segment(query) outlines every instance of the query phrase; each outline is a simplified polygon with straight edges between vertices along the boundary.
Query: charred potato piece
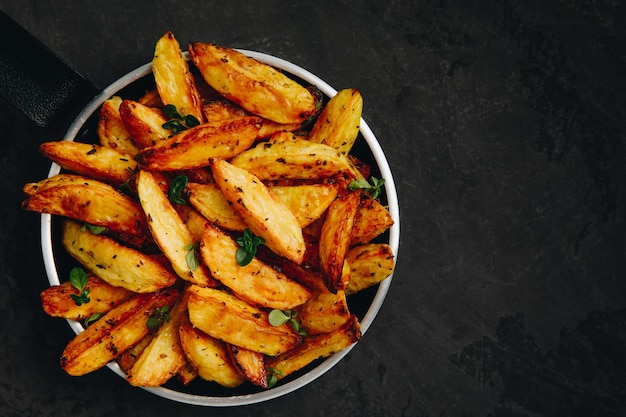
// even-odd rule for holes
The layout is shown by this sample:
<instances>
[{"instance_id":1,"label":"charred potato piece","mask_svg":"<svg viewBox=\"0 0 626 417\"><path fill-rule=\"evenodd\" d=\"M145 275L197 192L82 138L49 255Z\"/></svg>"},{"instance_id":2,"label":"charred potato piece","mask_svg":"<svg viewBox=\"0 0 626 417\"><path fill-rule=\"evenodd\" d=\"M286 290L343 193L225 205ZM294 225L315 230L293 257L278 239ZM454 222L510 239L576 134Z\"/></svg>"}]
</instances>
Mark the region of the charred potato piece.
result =
<instances>
[{"instance_id":1,"label":"charred potato piece","mask_svg":"<svg viewBox=\"0 0 626 417\"><path fill-rule=\"evenodd\" d=\"M368 243L383 233L393 225L393 220L388 210L377 200L369 198L362 198L357 211L351 233L351 244Z\"/></svg>"},{"instance_id":2,"label":"charred potato piece","mask_svg":"<svg viewBox=\"0 0 626 417\"><path fill-rule=\"evenodd\" d=\"M227 345L231 361L239 371L249 381L254 384L263 388L268 388L267 373L264 364L265 355L239 347L231 345Z\"/></svg>"},{"instance_id":3,"label":"charred potato piece","mask_svg":"<svg viewBox=\"0 0 626 417\"><path fill-rule=\"evenodd\" d=\"M391 275L394 269L394 255L389 245L381 243L372 243L352 247L346 255L346 260L350 268L350 281L346 288L346 294L350 295L377 284Z\"/></svg>"}]
</instances>

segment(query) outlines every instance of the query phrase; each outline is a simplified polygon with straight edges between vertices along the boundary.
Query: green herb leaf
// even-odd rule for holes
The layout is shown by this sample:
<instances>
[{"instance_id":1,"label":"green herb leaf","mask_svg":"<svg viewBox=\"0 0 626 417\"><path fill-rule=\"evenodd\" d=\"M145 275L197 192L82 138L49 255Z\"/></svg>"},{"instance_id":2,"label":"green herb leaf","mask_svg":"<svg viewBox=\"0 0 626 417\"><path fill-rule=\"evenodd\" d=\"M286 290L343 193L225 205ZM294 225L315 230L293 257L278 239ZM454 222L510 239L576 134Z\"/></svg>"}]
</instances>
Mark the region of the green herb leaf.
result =
<instances>
[{"instance_id":1,"label":"green herb leaf","mask_svg":"<svg viewBox=\"0 0 626 417\"><path fill-rule=\"evenodd\" d=\"M252 260L256 254L258 246L265 243L265 241L262 237L254 235L247 227L244 231L243 235L237 238L236 242L239 246L236 252L236 259L237 263L241 266L245 266L249 264Z\"/></svg>"},{"instance_id":2,"label":"green herb leaf","mask_svg":"<svg viewBox=\"0 0 626 417\"><path fill-rule=\"evenodd\" d=\"M89 294L90 292L90 288L86 286L88 282L88 278L85 272L82 268L78 267L74 267L70 272L70 282L73 287L79 291L79 294L70 294L70 297L78 307L82 305L90 302Z\"/></svg>"},{"instance_id":3,"label":"green herb leaf","mask_svg":"<svg viewBox=\"0 0 626 417\"><path fill-rule=\"evenodd\" d=\"M165 322L169 322L171 319L169 313L169 306L165 305L167 306L159 307L155 308L155 310L149 317L146 323L147 328L151 331L155 330L159 327Z\"/></svg>"},{"instance_id":4,"label":"green herb leaf","mask_svg":"<svg viewBox=\"0 0 626 417\"><path fill-rule=\"evenodd\" d=\"M266 371L267 371L267 378L268 388L272 388L273 387L277 384L278 380L278 376L283 376L283 373L279 370L275 368L271 367L268 367Z\"/></svg>"},{"instance_id":5,"label":"green herb leaf","mask_svg":"<svg viewBox=\"0 0 626 417\"><path fill-rule=\"evenodd\" d=\"M164 106L162 110L166 116L169 120L161 125L166 129L171 130L173 134L175 134L192 127L197 126L201 123L195 116L191 115L182 116L177 110L175 106L170 104Z\"/></svg>"},{"instance_id":6,"label":"green herb leaf","mask_svg":"<svg viewBox=\"0 0 626 417\"><path fill-rule=\"evenodd\" d=\"M168 200L174 204L186 205L188 203L184 197L184 193L186 189L188 182L188 177L185 175L181 175L174 178L171 182L169 186L168 193Z\"/></svg>"},{"instance_id":7,"label":"green herb leaf","mask_svg":"<svg viewBox=\"0 0 626 417\"><path fill-rule=\"evenodd\" d=\"M268 320L271 325L276 327L281 325L287 323L301 336L307 336L306 329L302 328L300 324L296 318L298 314L297 311L288 310L282 311L278 309L272 309L268 315Z\"/></svg>"},{"instance_id":8,"label":"green herb leaf","mask_svg":"<svg viewBox=\"0 0 626 417\"><path fill-rule=\"evenodd\" d=\"M367 195L373 199L378 199L383 187L386 180L377 178L372 176L370 179L371 183L366 180L365 178L361 178L357 180L352 181L348 186L350 190L356 190L361 189Z\"/></svg>"},{"instance_id":9,"label":"green herb leaf","mask_svg":"<svg viewBox=\"0 0 626 417\"><path fill-rule=\"evenodd\" d=\"M103 316L104 316L104 313L98 312L93 314L87 318L82 321L84 327L88 327L99 319Z\"/></svg>"},{"instance_id":10,"label":"green herb leaf","mask_svg":"<svg viewBox=\"0 0 626 417\"><path fill-rule=\"evenodd\" d=\"M108 228L102 226L98 226L85 223L81 226L81 231L85 232L88 228L91 233L95 235L99 235L104 233L109 230L108 229Z\"/></svg>"},{"instance_id":11,"label":"green herb leaf","mask_svg":"<svg viewBox=\"0 0 626 417\"><path fill-rule=\"evenodd\" d=\"M200 265L200 261L197 255L196 251L199 247L199 244L195 243L191 243L183 248L187 251L186 258L186 262L189 267L191 271L195 271Z\"/></svg>"}]
</instances>

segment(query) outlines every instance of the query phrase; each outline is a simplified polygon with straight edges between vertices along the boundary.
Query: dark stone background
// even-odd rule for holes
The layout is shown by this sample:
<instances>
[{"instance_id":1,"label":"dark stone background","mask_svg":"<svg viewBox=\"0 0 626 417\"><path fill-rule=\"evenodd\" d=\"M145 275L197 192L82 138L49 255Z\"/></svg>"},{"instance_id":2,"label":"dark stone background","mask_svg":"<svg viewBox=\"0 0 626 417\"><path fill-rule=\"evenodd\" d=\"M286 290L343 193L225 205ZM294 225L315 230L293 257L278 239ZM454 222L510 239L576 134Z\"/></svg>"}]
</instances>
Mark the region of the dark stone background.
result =
<instances>
[{"instance_id":1,"label":"dark stone background","mask_svg":"<svg viewBox=\"0 0 626 417\"><path fill-rule=\"evenodd\" d=\"M58 366L58 357L72 334L65 322L44 316L37 295L47 284L39 247L39 217L20 210L22 184L45 177L49 165L36 151L38 142L60 138L34 125L3 102L0 120L0 188L4 202L0 221L0 417L8 416L335 416L529 416L626 416L626 263L624 242L626 89L626 14L621 1L370 1L266 2L224 1L117 1L97 2L0 0L0 8L97 86L104 87L128 71L151 60L155 40L170 29L180 41L200 40L269 53L291 61L320 76L335 88L358 87L364 98L364 117L380 141L394 173L401 208L402 234L397 268L386 302L362 341L339 365L310 385L278 400L234 409L209 409L175 403L131 387L107 369L81 378L69 378ZM3 49L16 43L1 30Z\"/></svg>"}]
</instances>

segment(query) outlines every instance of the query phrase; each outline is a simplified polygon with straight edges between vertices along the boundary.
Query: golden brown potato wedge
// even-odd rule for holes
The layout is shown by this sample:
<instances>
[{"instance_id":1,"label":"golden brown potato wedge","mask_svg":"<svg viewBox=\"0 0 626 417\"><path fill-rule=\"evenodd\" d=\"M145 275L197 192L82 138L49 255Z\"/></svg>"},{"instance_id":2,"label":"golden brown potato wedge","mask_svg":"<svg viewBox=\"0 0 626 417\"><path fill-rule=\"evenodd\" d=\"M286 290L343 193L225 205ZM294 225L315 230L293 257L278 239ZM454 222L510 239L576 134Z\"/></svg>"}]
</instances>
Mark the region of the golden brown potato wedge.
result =
<instances>
[{"instance_id":1,"label":"golden brown potato wedge","mask_svg":"<svg viewBox=\"0 0 626 417\"><path fill-rule=\"evenodd\" d=\"M146 324L148 319L155 309L173 305L180 292L171 288L160 291L136 295L111 310L100 319L80 333L69 342L60 358L61 366L69 375L77 376L86 374L102 367L136 344L146 336L149 330Z\"/></svg>"},{"instance_id":2,"label":"golden brown potato wedge","mask_svg":"<svg viewBox=\"0 0 626 417\"><path fill-rule=\"evenodd\" d=\"M238 264L235 256L238 246L234 240L214 226L207 224L200 247L201 254L213 277L229 288L239 298L251 304L266 308L276 308L282 310L288 310L304 303L311 295L310 291L270 266L255 258L248 264L242 267Z\"/></svg>"},{"instance_id":3,"label":"golden brown potato wedge","mask_svg":"<svg viewBox=\"0 0 626 417\"><path fill-rule=\"evenodd\" d=\"M301 369L312 362L318 359L327 357L357 342L361 338L360 326L356 316L352 315L348 321L340 328L329 333L323 333L305 338L305 343L279 356L266 358L265 364L268 371L272 372L279 380Z\"/></svg>"},{"instance_id":4,"label":"golden brown potato wedge","mask_svg":"<svg viewBox=\"0 0 626 417\"><path fill-rule=\"evenodd\" d=\"M301 263L306 248L300 225L293 214L257 177L243 169L231 164L224 160L213 159L211 166L216 183L228 201L253 233L264 238L267 246L277 253L297 263Z\"/></svg>"},{"instance_id":5,"label":"golden brown potato wedge","mask_svg":"<svg viewBox=\"0 0 626 417\"><path fill-rule=\"evenodd\" d=\"M179 329L180 339L183 350L191 365L196 371L198 376L205 380L215 382L226 387L236 387L240 385L245 381L244 377L232 363L230 359L227 347L225 343L206 334L192 325L187 316L183 316Z\"/></svg>"},{"instance_id":6,"label":"golden brown potato wedge","mask_svg":"<svg viewBox=\"0 0 626 417\"><path fill-rule=\"evenodd\" d=\"M128 371L126 377L129 383L134 386L154 387L162 385L178 373L183 366L188 362L182 348L179 335L179 327L181 322L181 318L187 314L187 307L186 302L178 301L169 311L169 320L165 320L160 326L150 341L150 342L140 354L132 367Z\"/></svg>"},{"instance_id":7,"label":"golden brown potato wedge","mask_svg":"<svg viewBox=\"0 0 626 417\"><path fill-rule=\"evenodd\" d=\"M77 177L70 174L59 174L63 176L53 180L45 180L37 187L37 191L31 194L23 203L23 208L27 210L58 215L78 220L93 225L105 227L115 232L146 236L148 231L146 218L140 205L130 197L121 193L111 186L100 181Z\"/></svg>"},{"instance_id":8,"label":"golden brown potato wedge","mask_svg":"<svg viewBox=\"0 0 626 417\"><path fill-rule=\"evenodd\" d=\"M103 235L95 235L76 222L67 220L63 223L62 236L61 242L69 254L82 264L86 268L98 277L111 285L121 287L134 292L140 293L151 292L173 285L176 281L176 276L172 273L157 259L132 248L121 245L113 239Z\"/></svg>"},{"instance_id":9,"label":"golden brown potato wedge","mask_svg":"<svg viewBox=\"0 0 626 417\"><path fill-rule=\"evenodd\" d=\"M132 140L131 136L124 125L120 115L119 108L122 102L122 98L118 96L114 96L103 103L100 110L99 119L97 130L100 143L103 146L113 148L125 154L136 155L139 150Z\"/></svg>"},{"instance_id":10,"label":"golden brown potato wedge","mask_svg":"<svg viewBox=\"0 0 626 417\"><path fill-rule=\"evenodd\" d=\"M346 288L346 294L350 295L369 287L377 284L391 275L394 269L394 255L389 245L382 243L371 243L353 247L348 252L345 259L350 267L350 281Z\"/></svg>"},{"instance_id":11,"label":"golden brown potato wedge","mask_svg":"<svg viewBox=\"0 0 626 417\"><path fill-rule=\"evenodd\" d=\"M230 355L231 361L239 371L247 380L255 385L265 388L268 388L267 373L264 364L264 355L260 353L251 351L243 348L231 345L227 346Z\"/></svg>"},{"instance_id":12,"label":"golden brown potato wedge","mask_svg":"<svg viewBox=\"0 0 626 417\"><path fill-rule=\"evenodd\" d=\"M97 313L106 313L112 308L134 295L134 293L124 288L113 286L91 274L88 274L88 281L86 286L89 290L89 295L90 301L79 305L71 298L71 294L79 295L79 291L68 281L47 288L41 292L40 296L44 312L50 316L55 317L59 317L79 321L88 318Z\"/></svg>"},{"instance_id":13,"label":"golden brown potato wedge","mask_svg":"<svg viewBox=\"0 0 626 417\"><path fill-rule=\"evenodd\" d=\"M137 101L145 106L159 108L163 107L163 103L160 97L157 88L150 90L146 91Z\"/></svg>"},{"instance_id":14,"label":"golden brown potato wedge","mask_svg":"<svg viewBox=\"0 0 626 417\"><path fill-rule=\"evenodd\" d=\"M162 125L168 121L160 109L146 106L138 102L131 100L123 100L119 109L121 118L133 141L139 149L154 145L168 139L171 134L170 130L164 128Z\"/></svg>"},{"instance_id":15,"label":"golden brown potato wedge","mask_svg":"<svg viewBox=\"0 0 626 417\"><path fill-rule=\"evenodd\" d=\"M302 229L322 216L331 203L333 202L337 195L337 186L330 184L313 184L309 185L279 186L270 187L271 191L287 206L297 219Z\"/></svg>"},{"instance_id":16,"label":"golden brown potato wedge","mask_svg":"<svg viewBox=\"0 0 626 417\"><path fill-rule=\"evenodd\" d=\"M308 90L276 69L260 62L232 49L212 44L195 42L189 44L188 48L192 60L203 76L206 82L226 98L252 113L273 121L284 124L293 123L301 123L315 112L315 100Z\"/></svg>"},{"instance_id":17,"label":"golden brown potato wedge","mask_svg":"<svg viewBox=\"0 0 626 417\"><path fill-rule=\"evenodd\" d=\"M359 91L353 88L341 90L334 96L329 101L323 109L312 128L309 137L310 142L323 143L337 149L344 154L349 153L357 137L359 132L363 103L362 97Z\"/></svg>"},{"instance_id":18,"label":"golden brown potato wedge","mask_svg":"<svg viewBox=\"0 0 626 417\"><path fill-rule=\"evenodd\" d=\"M204 184L190 183L186 186L189 193L189 203L208 220L227 230L238 231L242 231L247 227L242 219L232 207L216 183Z\"/></svg>"},{"instance_id":19,"label":"golden brown potato wedge","mask_svg":"<svg viewBox=\"0 0 626 417\"><path fill-rule=\"evenodd\" d=\"M122 153L115 148L70 141L55 141L42 143L39 148L40 152L47 158L55 162L63 168L76 174L102 181L117 187L129 181L138 165L131 155Z\"/></svg>"},{"instance_id":20,"label":"golden brown potato wedge","mask_svg":"<svg viewBox=\"0 0 626 417\"><path fill-rule=\"evenodd\" d=\"M268 313L264 310L250 305L227 292L211 288L205 288L191 285L187 290L189 296L188 301L189 317L192 324L199 329L213 337L228 343L271 356L275 356L294 348L302 342L302 338L292 328L285 324L276 327L269 324Z\"/></svg>"},{"instance_id":21,"label":"golden brown potato wedge","mask_svg":"<svg viewBox=\"0 0 626 417\"><path fill-rule=\"evenodd\" d=\"M116 358L116 361L122 370L126 373L130 370L137 360L143 351L150 343L155 333L149 333L136 344L129 349L123 352L120 356Z\"/></svg>"},{"instance_id":22,"label":"golden brown potato wedge","mask_svg":"<svg viewBox=\"0 0 626 417\"><path fill-rule=\"evenodd\" d=\"M198 168L207 166L210 158L221 158L228 159L252 146L261 125L259 117L244 117L235 119L203 124L183 131L167 140L141 150L136 159L141 165L150 170L165 171L174 171Z\"/></svg>"},{"instance_id":23,"label":"golden brown potato wedge","mask_svg":"<svg viewBox=\"0 0 626 417\"><path fill-rule=\"evenodd\" d=\"M263 180L298 179L337 179L350 180L360 176L346 156L328 145L317 143L313 143L305 139L298 138L290 132L281 132L274 135L269 142L262 142L232 158L231 163L250 172Z\"/></svg>"},{"instance_id":24,"label":"golden brown potato wedge","mask_svg":"<svg viewBox=\"0 0 626 417\"><path fill-rule=\"evenodd\" d=\"M321 231L319 242L319 254L322 276L327 287L333 294L339 290L344 289L347 283L345 274L342 274L346 254L349 248L351 240L351 231L354 223L354 219L360 202L360 191L354 191L348 193L334 201L330 206L327 212Z\"/></svg>"},{"instance_id":25,"label":"golden brown potato wedge","mask_svg":"<svg viewBox=\"0 0 626 417\"><path fill-rule=\"evenodd\" d=\"M342 326L350 317L350 313L347 302L346 296L343 290L339 290L334 294L327 290L317 292L305 303L297 308L300 326L306 329L308 335L331 332Z\"/></svg>"},{"instance_id":26,"label":"golden brown potato wedge","mask_svg":"<svg viewBox=\"0 0 626 417\"><path fill-rule=\"evenodd\" d=\"M163 253L170 261L173 269L179 277L192 283L204 286L210 286L215 285L215 281L210 275L205 265L199 262L197 265L188 261L188 254L196 250L192 235L174 208L153 174L147 171L140 170L137 179L137 192L148 222L150 230L155 241Z\"/></svg>"},{"instance_id":27,"label":"golden brown potato wedge","mask_svg":"<svg viewBox=\"0 0 626 417\"><path fill-rule=\"evenodd\" d=\"M207 225L209 221L201 214L189 205L185 204L175 204L174 206L177 212L181 219L187 227L192 236L194 242L200 242L204 233L204 230Z\"/></svg>"},{"instance_id":28,"label":"golden brown potato wedge","mask_svg":"<svg viewBox=\"0 0 626 417\"><path fill-rule=\"evenodd\" d=\"M187 386L194 380L198 377L198 373L191 363L187 360L186 364L178 371L177 379L182 385Z\"/></svg>"},{"instance_id":29,"label":"golden brown potato wedge","mask_svg":"<svg viewBox=\"0 0 626 417\"><path fill-rule=\"evenodd\" d=\"M391 227L394 223L390 213L379 201L369 198L362 198L356 214L351 234L351 244L367 243L371 241Z\"/></svg>"},{"instance_id":30,"label":"golden brown potato wedge","mask_svg":"<svg viewBox=\"0 0 626 417\"><path fill-rule=\"evenodd\" d=\"M197 89L194 78L191 73L187 62L183 56L179 43L174 36L173 33L168 31L156 42L152 64L152 70L155 80L157 89L164 105L170 104L174 105L179 113L184 116L189 115L194 115L201 123L203 119L201 98Z\"/></svg>"}]
</instances>

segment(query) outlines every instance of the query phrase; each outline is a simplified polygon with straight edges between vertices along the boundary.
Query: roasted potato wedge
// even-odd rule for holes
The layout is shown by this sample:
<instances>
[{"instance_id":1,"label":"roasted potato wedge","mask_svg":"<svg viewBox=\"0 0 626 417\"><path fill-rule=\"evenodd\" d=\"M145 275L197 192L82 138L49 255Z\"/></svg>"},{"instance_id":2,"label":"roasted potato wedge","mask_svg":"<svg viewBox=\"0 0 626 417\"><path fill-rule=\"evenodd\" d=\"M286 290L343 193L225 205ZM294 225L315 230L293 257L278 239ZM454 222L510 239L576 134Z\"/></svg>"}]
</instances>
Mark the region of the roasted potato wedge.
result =
<instances>
[{"instance_id":1,"label":"roasted potato wedge","mask_svg":"<svg viewBox=\"0 0 626 417\"><path fill-rule=\"evenodd\" d=\"M268 314L265 310L253 306L224 291L212 288L205 288L193 285L187 289L189 298L188 299L189 319L194 326L213 337L228 343L271 356L275 356L294 348L302 342L302 337L286 324L274 327L269 323Z\"/></svg>"},{"instance_id":2,"label":"roasted potato wedge","mask_svg":"<svg viewBox=\"0 0 626 417\"><path fill-rule=\"evenodd\" d=\"M53 214L74 219L93 225L105 227L115 232L146 236L148 231L146 219L140 205L130 197L121 193L109 185L99 181L63 174L58 175L64 175L56 180L45 180L37 186L37 190L28 197L23 203L23 208L30 211Z\"/></svg>"},{"instance_id":3,"label":"roasted potato wedge","mask_svg":"<svg viewBox=\"0 0 626 417\"><path fill-rule=\"evenodd\" d=\"M118 96L114 96L104 102L100 110L98 125L97 130L99 141L102 146L109 147L117 150L122 153L135 156L139 150L134 143L121 118L119 108L122 102L122 98Z\"/></svg>"},{"instance_id":4,"label":"roasted potato wedge","mask_svg":"<svg viewBox=\"0 0 626 417\"><path fill-rule=\"evenodd\" d=\"M151 292L173 285L176 281L176 276L172 273L156 259L135 249L121 245L113 239L106 236L93 234L88 229L84 230L78 222L68 220L63 223L62 236L61 242L69 254L95 275L111 285L121 287L131 291L140 293Z\"/></svg>"},{"instance_id":5,"label":"roasted potato wedge","mask_svg":"<svg viewBox=\"0 0 626 417\"><path fill-rule=\"evenodd\" d=\"M358 135L359 131L363 105L362 97L359 91L353 88L341 90L334 96L329 101L323 109L312 128L309 137L309 141L317 143L323 143L336 149L345 154L349 153Z\"/></svg>"},{"instance_id":6,"label":"roasted potato wedge","mask_svg":"<svg viewBox=\"0 0 626 417\"><path fill-rule=\"evenodd\" d=\"M129 383L135 386L154 387L162 385L178 373L183 366L187 363L187 359L182 348L179 335L179 327L181 322L181 318L187 314L187 307L186 302L178 301L169 311L169 320L165 320L160 326L153 337L151 338L150 342L140 354L132 367L128 371L126 377Z\"/></svg>"},{"instance_id":7,"label":"roasted potato wedge","mask_svg":"<svg viewBox=\"0 0 626 417\"><path fill-rule=\"evenodd\" d=\"M252 146L261 125L259 117L244 117L235 119L203 124L183 131L167 140L141 150L135 159L146 169L158 171L174 171L198 168L207 166L210 158L220 158L229 159Z\"/></svg>"},{"instance_id":8,"label":"roasted potato wedge","mask_svg":"<svg viewBox=\"0 0 626 417\"><path fill-rule=\"evenodd\" d=\"M286 205L296 218L302 229L322 216L329 206L337 196L337 187L331 184L312 184L310 185L278 186L270 187L271 191Z\"/></svg>"},{"instance_id":9,"label":"roasted potato wedge","mask_svg":"<svg viewBox=\"0 0 626 417\"><path fill-rule=\"evenodd\" d=\"M149 333L136 344L129 349L123 352L120 356L116 358L116 361L122 370L123 372L127 373L134 365L141 354L146 348L150 343L153 337L154 337L154 333Z\"/></svg>"},{"instance_id":10,"label":"roasted potato wedge","mask_svg":"<svg viewBox=\"0 0 626 417\"><path fill-rule=\"evenodd\" d=\"M74 337L67 345L61 357L61 366L69 375L77 376L86 374L102 367L136 344L146 336L149 330L146 324L148 319L155 309L173 305L179 294L177 290L171 288L160 291L142 294L138 294L112 309L99 320Z\"/></svg>"},{"instance_id":11,"label":"roasted potato wedge","mask_svg":"<svg viewBox=\"0 0 626 417\"><path fill-rule=\"evenodd\" d=\"M227 230L236 231L242 231L246 228L246 224L229 203L217 184L213 183L207 184L190 183L186 186L189 193L189 203L208 220Z\"/></svg>"},{"instance_id":12,"label":"roasted potato wedge","mask_svg":"<svg viewBox=\"0 0 626 417\"><path fill-rule=\"evenodd\" d=\"M301 369L317 359L328 357L353 344L360 340L361 335L359 321L353 314L348 321L340 328L329 333L323 333L307 337L305 343L279 356L266 358L265 364L268 371L273 372L279 380Z\"/></svg>"},{"instance_id":13,"label":"roasted potato wedge","mask_svg":"<svg viewBox=\"0 0 626 417\"><path fill-rule=\"evenodd\" d=\"M55 162L63 168L74 173L102 181L117 187L129 181L138 165L131 155L123 153L114 148L91 144L69 141L54 141L42 143L39 150L45 157Z\"/></svg>"},{"instance_id":14,"label":"roasted potato wedge","mask_svg":"<svg viewBox=\"0 0 626 417\"><path fill-rule=\"evenodd\" d=\"M321 231L319 242L319 254L322 276L326 285L330 292L334 293L345 288L346 282L346 274L342 274L346 254L349 248L351 240L351 231L360 200L360 192L354 191L348 193L334 201L330 206L327 212Z\"/></svg>"},{"instance_id":15,"label":"roasted potato wedge","mask_svg":"<svg viewBox=\"0 0 626 417\"><path fill-rule=\"evenodd\" d=\"M179 43L174 36L173 33L168 31L156 42L152 64L152 70L156 84L157 89L164 105L173 104L179 113L184 116L189 115L195 116L199 122L203 122L202 105L201 98L196 86L194 78L189 69L188 63L183 56Z\"/></svg>"},{"instance_id":16,"label":"roasted potato wedge","mask_svg":"<svg viewBox=\"0 0 626 417\"><path fill-rule=\"evenodd\" d=\"M198 377L198 372L188 360L184 366L180 369L177 375L177 379L182 385L187 386L194 380Z\"/></svg>"},{"instance_id":17,"label":"roasted potato wedge","mask_svg":"<svg viewBox=\"0 0 626 417\"><path fill-rule=\"evenodd\" d=\"M124 288L113 286L89 273L86 288L89 288L89 295L90 301L79 305L71 298L71 294L79 295L79 291L68 281L47 288L41 292L40 296L43 309L46 314L53 317L59 317L79 321L88 318L97 313L105 313L117 305L134 295L135 293Z\"/></svg>"},{"instance_id":18,"label":"roasted potato wedge","mask_svg":"<svg viewBox=\"0 0 626 417\"><path fill-rule=\"evenodd\" d=\"M255 258L248 264L242 267L238 264L235 256L238 245L233 239L209 223L206 227L200 247L201 254L213 277L229 288L239 298L251 304L266 308L275 308L283 310L291 309L302 304L312 295L309 290L263 262Z\"/></svg>"},{"instance_id":19,"label":"roasted potato wedge","mask_svg":"<svg viewBox=\"0 0 626 417\"><path fill-rule=\"evenodd\" d=\"M351 245L362 243L366 243L371 241L383 233L393 225L393 219L387 209L377 200L369 198L362 198L355 216L354 224L351 233Z\"/></svg>"},{"instance_id":20,"label":"roasted potato wedge","mask_svg":"<svg viewBox=\"0 0 626 417\"><path fill-rule=\"evenodd\" d=\"M300 326L306 329L308 335L331 332L342 326L350 317L350 313L347 302L346 295L343 290L339 290L335 293L326 290L317 292L302 305L297 308Z\"/></svg>"},{"instance_id":21,"label":"roasted potato wedge","mask_svg":"<svg viewBox=\"0 0 626 417\"><path fill-rule=\"evenodd\" d=\"M391 275L394 269L394 255L389 245L382 243L371 243L353 247L348 252L346 256L346 261L350 268L350 280L345 290L346 294L350 295L377 284Z\"/></svg>"},{"instance_id":22,"label":"roasted potato wedge","mask_svg":"<svg viewBox=\"0 0 626 417\"><path fill-rule=\"evenodd\" d=\"M262 180L299 179L338 179L347 181L359 177L360 173L355 169L346 156L328 145L317 143L313 143L305 139L298 138L291 132L281 132L272 136L270 142L261 142L251 149L244 151L232 158L231 163L252 173Z\"/></svg>"},{"instance_id":23,"label":"roasted potato wedge","mask_svg":"<svg viewBox=\"0 0 626 417\"><path fill-rule=\"evenodd\" d=\"M228 350L230 355L231 361L239 371L247 380L255 385L265 388L268 388L267 373L264 364L264 360L265 356L263 354L232 345L227 345Z\"/></svg>"},{"instance_id":24,"label":"roasted potato wedge","mask_svg":"<svg viewBox=\"0 0 626 417\"><path fill-rule=\"evenodd\" d=\"M231 362L227 346L224 342L212 337L193 326L189 320L188 316L184 316L181 321L179 332L181 345L186 356L199 377L205 380L215 382L223 386L232 388L240 385L245 381L244 377L235 366Z\"/></svg>"},{"instance_id":25,"label":"roasted potato wedge","mask_svg":"<svg viewBox=\"0 0 626 417\"><path fill-rule=\"evenodd\" d=\"M213 44L196 42L189 44L188 48L192 61L200 71L206 82L226 98L252 113L276 122L286 124L303 122L316 111L314 98L308 90L276 69L246 56L238 51Z\"/></svg>"},{"instance_id":26,"label":"roasted potato wedge","mask_svg":"<svg viewBox=\"0 0 626 417\"><path fill-rule=\"evenodd\" d=\"M172 132L162 126L168 121L160 109L146 106L138 102L131 100L123 100L119 109L121 118L124 125L131 136L132 140L139 149L155 145L168 139Z\"/></svg>"},{"instance_id":27,"label":"roasted potato wedge","mask_svg":"<svg viewBox=\"0 0 626 417\"><path fill-rule=\"evenodd\" d=\"M195 284L205 286L214 286L215 282L204 265L200 262L197 266L189 264L187 256L191 251L195 251L195 243L190 232L162 190L155 176L148 171L140 170L137 179L137 191L139 199L148 220L148 224L155 241L165 256L170 260L172 267L178 276L182 279Z\"/></svg>"},{"instance_id":28,"label":"roasted potato wedge","mask_svg":"<svg viewBox=\"0 0 626 417\"><path fill-rule=\"evenodd\" d=\"M185 204L177 204L174 206L181 219L187 227L192 236L194 242L200 242L204 233L205 228L209 222L205 217L189 205Z\"/></svg>"},{"instance_id":29,"label":"roasted potato wedge","mask_svg":"<svg viewBox=\"0 0 626 417\"><path fill-rule=\"evenodd\" d=\"M291 211L256 177L247 171L220 159L213 159L211 165L215 182L231 205L255 235L263 237L267 246L277 253L297 263L301 263L306 248L300 225Z\"/></svg>"}]
</instances>

